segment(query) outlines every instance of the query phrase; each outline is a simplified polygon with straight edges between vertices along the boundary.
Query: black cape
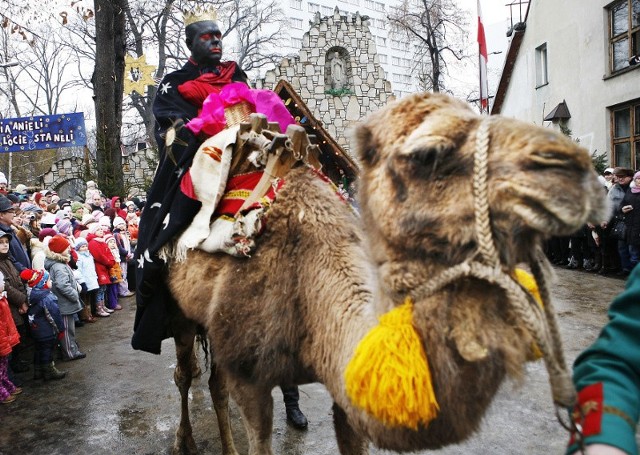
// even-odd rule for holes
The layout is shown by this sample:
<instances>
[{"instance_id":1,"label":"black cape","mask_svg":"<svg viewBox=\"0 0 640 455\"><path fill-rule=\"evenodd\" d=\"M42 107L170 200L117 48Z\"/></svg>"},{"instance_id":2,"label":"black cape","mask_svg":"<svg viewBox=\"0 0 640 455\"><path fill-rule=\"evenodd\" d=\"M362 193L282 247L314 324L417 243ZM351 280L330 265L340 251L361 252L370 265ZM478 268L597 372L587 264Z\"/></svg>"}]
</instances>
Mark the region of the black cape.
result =
<instances>
[{"instance_id":1,"label":"black cape","mask_svg":"<svg viewBox=\"0 0 640 455\"><path fill-rule=\"evenodd\" d=\"M160 354L162 340L171 336L168 323L170 313L178 308L170 294L166 281L166 263L156 256L161 247L187 227L200 209L201 203L185 195L180 189L181 178L190 167L194 156L202 141L185 128L179 129L169 152L165 148L164 132L180 118L185 123L198 115L198 108L184 99L178 91L178 87L185 82L195 79L208 70L200 68L190 60L179 70L168 74L160 83L153 106L153 112L156 120L155 135L159 150L159 161L155 176L147 195L145 207L141 214L135 257L136 265L136 312L132 345L134 349ZM235 64L232 81L247 82L246 74Z\"/></svg>"}]
</instances>

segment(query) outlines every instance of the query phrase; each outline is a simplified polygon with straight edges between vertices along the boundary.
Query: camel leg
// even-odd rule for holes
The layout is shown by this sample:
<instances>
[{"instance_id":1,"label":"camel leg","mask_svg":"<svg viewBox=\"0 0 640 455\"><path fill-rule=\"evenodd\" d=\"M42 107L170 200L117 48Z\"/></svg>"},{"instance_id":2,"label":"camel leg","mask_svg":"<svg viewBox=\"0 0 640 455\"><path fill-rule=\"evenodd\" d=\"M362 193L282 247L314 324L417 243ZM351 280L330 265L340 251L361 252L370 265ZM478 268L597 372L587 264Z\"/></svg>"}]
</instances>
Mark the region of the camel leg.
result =
<instances>
[{"instance_id":1,"label":"camel leg","mask_svg":"<svg viewBox=\"0 0 640 455\"><path fill-rule=\"evenodd\" d=\"M333 406L334 426L340 454L343 455L366 455L369 453L367 440L363 437L355 432L353 428L349 423L346 415L342 409L335 402Z\"/></svg>"},{"instance_id":2,"label":"camel leg","mask_svg":"<svg viewBox=\"0 0 640 455\"><path fill-rule=\"evenodd\" d=\"M180 320L172 324L174 328L173 332L176 349L177 364L174 373L174 381L179 390L181 399L181 413L179 426L177 430L172 453L175 455L193 455L197 453L197 448L192 435L192 428L189 417L188 394L192 381L193 367L192 363L194 358L194 344L196 333L196 328L195 324L188 321L183 317L179 317ZM179 331L175 329L179 326Z\"/></svg>"},{"instance_id":3,"label":"camel leg","mask_svg":"<svg viewBox=\"0 0 640 455\"><path fill-rule=\"evenodd\" d=\"M226 383L226 380L220 368L218 368L213 357L213 353L211 353L211 373L208 384L214 407L217 417L221 441L223 455L239 455L235 447L232 434L229 411L229 394Z\"/></svg>"},{"instance_id":4,"label":"camel leg","mask_svg":"<svg viewBox=\"0 0 640 455\"><path fill-rule=\"evenodd\" d=\"M230 380L229 384L232 392L232 396L240 408L249 443L249 455L273 455L271 438L272 434L273 420L273 400L271 394L271 389L256 385L243 384Z\"/></svg>"}]
</instances>

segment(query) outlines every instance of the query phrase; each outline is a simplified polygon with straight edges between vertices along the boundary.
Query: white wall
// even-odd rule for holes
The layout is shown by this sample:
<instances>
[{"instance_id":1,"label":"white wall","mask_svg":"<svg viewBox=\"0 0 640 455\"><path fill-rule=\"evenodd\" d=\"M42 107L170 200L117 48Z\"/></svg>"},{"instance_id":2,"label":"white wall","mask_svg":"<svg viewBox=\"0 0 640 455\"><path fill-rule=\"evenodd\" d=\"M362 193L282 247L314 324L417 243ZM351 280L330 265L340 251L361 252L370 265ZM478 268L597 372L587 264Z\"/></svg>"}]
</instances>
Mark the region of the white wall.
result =
<instances>
[{"instance_id":1,"label":"white wall","mask_svg":"<svg viewBox=\"0 0 640 455\"><path fill-rule=\"evenodd\" d=\"M572 131L572 137L580 139L582 145L591 151L610 152L609 112L607 107L640 97L640 68L608 79L608 42L607 15L604 8L611 0L564 0L560 2L548 0L534 0L531 4L523 40L501 111L502 115L510 116L541 125L552 126L551 122L543 122L543 118L559 103L565 99L572 116L567 125ZM536 88L536 72L535 51L537 47L547 42L548 70L548 85Z\"/></svg>"}]
</instances>

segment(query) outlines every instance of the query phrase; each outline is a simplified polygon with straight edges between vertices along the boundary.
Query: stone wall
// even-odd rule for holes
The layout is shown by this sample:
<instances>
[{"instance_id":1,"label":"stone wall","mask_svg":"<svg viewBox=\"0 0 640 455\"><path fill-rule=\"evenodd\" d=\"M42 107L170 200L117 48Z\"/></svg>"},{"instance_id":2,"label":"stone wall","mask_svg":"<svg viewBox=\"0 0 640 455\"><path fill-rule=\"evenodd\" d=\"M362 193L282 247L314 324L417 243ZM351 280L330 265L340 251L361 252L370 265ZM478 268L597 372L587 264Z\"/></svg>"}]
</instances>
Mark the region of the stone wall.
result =
<instances>
[{"instance_id":1,"label":"stone wall","mask_svg":"<svg viewBox=\"0 0 640 455\"><path fill-rule=\"evenodd\" d=\"M333 16L323 17L316 13L310 29L303 37L303 46L296 57L283 59L276 68L267 72L265 78L257 81L256 88L273 89L280 79L286 79L301 97L316 118L323 123L324 127L345 150L350 151L346 133L349 127L369 113L385 105L394 98L390 82L385 79L384 71L380 65L374 41L369 29L366 16L354 15L342 15L336 6ZM343 66L337 82L337 74L332 74L332 58L339 58L342 62Z\"/></svg>"}]
</instances>

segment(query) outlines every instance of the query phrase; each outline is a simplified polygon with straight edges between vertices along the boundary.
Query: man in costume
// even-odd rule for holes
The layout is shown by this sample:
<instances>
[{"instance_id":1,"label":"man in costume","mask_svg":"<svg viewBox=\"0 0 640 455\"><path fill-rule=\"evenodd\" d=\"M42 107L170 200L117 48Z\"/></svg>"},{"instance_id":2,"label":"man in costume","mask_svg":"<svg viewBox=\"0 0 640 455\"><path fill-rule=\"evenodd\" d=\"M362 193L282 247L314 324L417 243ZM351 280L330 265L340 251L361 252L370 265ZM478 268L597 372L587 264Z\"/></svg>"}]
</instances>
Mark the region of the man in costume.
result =
<instances>
[{"instance_id":1,"label":"man in costume","mask_svg":"<svg viewBox=\"0 0 640 455\"><path fill-rule=\"evenodd\" d=\"M207 96L212 93L220 93L224 86L233 82L247 82L247 75L234 61L222 61L222 34L215 20L215 14L206 13L185 17L185 33L187 46L191 53L190 58L181 69L167 75L160 83L153 106L153 111L156 121L155 134L160 157L154 180L149 190L146 203L140 219L135 259L137 263L136 280L136 300L137 306L132 343L133 348L159 354L162 340L171 336L168 329L168 309L177 307L165 283L166 263L159 255L163 246L187 227L201 208L201 203L196 199L191 183L189 169L202 140L182 125L197 117ZM289 421L297 428L307 428L307 420L299 409L297 386L283 391Z\"/></svg>"}]
</instances>

